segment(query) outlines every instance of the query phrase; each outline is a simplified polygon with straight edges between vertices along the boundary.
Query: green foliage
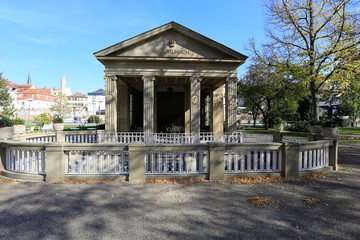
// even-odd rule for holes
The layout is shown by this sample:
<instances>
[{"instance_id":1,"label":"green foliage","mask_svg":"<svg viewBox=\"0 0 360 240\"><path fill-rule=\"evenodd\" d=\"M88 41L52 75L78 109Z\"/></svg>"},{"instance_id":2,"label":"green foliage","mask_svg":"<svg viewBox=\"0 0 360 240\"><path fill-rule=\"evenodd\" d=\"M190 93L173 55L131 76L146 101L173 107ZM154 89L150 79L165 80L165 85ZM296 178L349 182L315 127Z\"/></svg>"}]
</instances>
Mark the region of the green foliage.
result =
<instances>
[{"instance_id":1,"label":"green foliage","mask_svg":"<svg viewBox=\"0 0 360 240\"><path fill-rule=\"evenodd\" d=\"M275 59L287 69L288 73L309 89L311 96L312 117L319 119L319 109L317 104L325 86L335 89L336 88L340 89L347 85L351 76L360 71L360 60L359 56L360 38L360 29L359 12L353 1L347 0L315 0L311 1L307 0L294 0L290 1L276 0L267 0L266 3L268 19L267 32L271 40L267 52L276 52L280 57Z\"/></svg>"},{"instance_id":2,"label":"green foliage","mask_svg":"<svg viewBox=\"0 0 360 240\"><path fill-rule=\"evenodd\" d=\"M305 121L299 121L287 128L287 130L294 132L309 132L309 123Z\"/></svg>"},{"instance_id":3,"label":"green foliage","mask_svg":"<svg viewBox=\"0 0 360 240\"><path fill-rule=\"evenodd\" d=\"M322 125L320 121L316 119L315 120L314 118L310 120L309 123L311 125Z\"/></svg>"},{"instance_id":4,"label":"green foliage","mask_svg":"<svg viewBox=\"0 0 360 240\"><path fill-rule=\"evenodd\" d=\"M51 119L49 115L45 113L43 113L39 115L34 117L32 122L39 126L43 126L45 124L49 124L51 123Z\"/></svg>"},{"instance_id":5,"label":"green foliage","mask_svg":"<svg viewBox=\"0 0 360 240\"><path fill-rule=\"evenodd\" d=\"M340 115L345 116L349 116L349 117L353 122L352 124L355 128L356 124L356 121L360 116L360 75L358 75L352 79L350 84L344 89L342 93L338 98L341 102L338 107L339 107L339 109Z\"/></svg>"},{"instance_id":6,"label":"green foliage","mask_svg":"<svg viewBox=\"0 0 360 240\"><path fill-rule=\"evenodd\" d=\"M100 121L100 120L99 116L94 115L90 115L92 116L89 116L88 121L88 123L99 123Z\"/></svg>"},{"instance_id":7,"label":"green foliage","mask_svg":"<svg viewBox=\"0 0 360 240\"><path fill-rule=\"evenodd\" d=\"M6 82L4 78L2 77L2 73L0 73L0 115L1 115L9 117L13 116L13 115L16 110L14 106L13 105L13 100L11 97L5 84Z\"/></svg>"},{"instance_id":8,"label":"green foliage","mask_svg":"<svg viewBox=\"0 0 360 240\"><path fill-rule=\"evenodd\" d=\"M60 93L59 94L55 96L55 104L50 107L51 111L55 112L56 115L63 119L71 113L71 108L66 96L64 94Z\"/></svg>"},{"instance_id":9,"label":"green foliage","mask_svg":"<svg viewBox=\"0 0 360 240\"><path fill-rule=\"evenodd\" d=\"M60 116L57 116L53 117L52 121L54 124L57 123L63 123L64 122L63 118L59 117Z\"/></svg>"},{"instance_id":10,"label":"green foliage","mask_svg":"<svg viewBox=\"0 0 360 240\"><path fill-rule=\"evenodd\" d=\"M296 115L297 102L303 95L302 87L287 76L281 65L278 65L272 61L277 57L266 55L265 50L261 58L267 60L267 63L260 61L255 55L251 59L252 62L243 78L241 78L238 84L238 93L244 102L245 107L253 112L257 109L262 115L265 129L269 128L272 121L270 120L276 116L283 117L281 116L289 117L289 115ZM289 121L294 119L285 119Z\"/></svg>"},{"instance_id":11,"label":"green foliage","mask_svg":"<svg viewBox=\"0 0 360 240\"><path fill-rule=\"evenodd\" d=\"M273 119L273 123L276 125L278 125L284 122L283 121L280 117L279 117L277 117Z\"/></svg>"},{"instance_id":12,"label":"green foliage","mask_svg":"<svg viewBox=\"0 0 360 240\"><path fill-rule=\"evenodd\" d=\"M15 120L14 118L14 125L25 125L25 120L20 118L16 118Z\"/></svg>"},{"instance_id":13,"label":"green foliage","mask_svg":"<svg viewBox=\"0 0 360 240\"><path fill-rule=\"evenodd\" d=\"M14 121L11 119L7 117L3 117L1 121L0 119L0 128L6 127L10 127L14 125Z\"/></svg>"}]
</instances>

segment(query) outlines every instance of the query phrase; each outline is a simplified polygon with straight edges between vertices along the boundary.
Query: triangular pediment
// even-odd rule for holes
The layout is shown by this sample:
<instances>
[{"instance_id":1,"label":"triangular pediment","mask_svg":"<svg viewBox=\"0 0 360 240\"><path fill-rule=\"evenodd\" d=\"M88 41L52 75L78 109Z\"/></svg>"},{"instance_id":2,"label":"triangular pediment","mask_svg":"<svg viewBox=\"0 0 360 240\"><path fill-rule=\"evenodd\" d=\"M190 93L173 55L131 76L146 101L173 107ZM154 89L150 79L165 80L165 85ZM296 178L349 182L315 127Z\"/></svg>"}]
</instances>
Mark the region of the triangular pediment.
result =
<instances>
[{"instance_id":1,"label":"triangular pediment","mask_svg":"<svg viewBox=\"0 0 360 240\"><path fill-rule=\"evenodd\" d=\"M180 58L203 59L235 60L244 61L247 57L219 43L193 31L181 25L174 22L169 23L114 45L93 54L98 58L111 58L115 57L126 58L138 57L143 58Z\"/></svg>"}]
</instances>

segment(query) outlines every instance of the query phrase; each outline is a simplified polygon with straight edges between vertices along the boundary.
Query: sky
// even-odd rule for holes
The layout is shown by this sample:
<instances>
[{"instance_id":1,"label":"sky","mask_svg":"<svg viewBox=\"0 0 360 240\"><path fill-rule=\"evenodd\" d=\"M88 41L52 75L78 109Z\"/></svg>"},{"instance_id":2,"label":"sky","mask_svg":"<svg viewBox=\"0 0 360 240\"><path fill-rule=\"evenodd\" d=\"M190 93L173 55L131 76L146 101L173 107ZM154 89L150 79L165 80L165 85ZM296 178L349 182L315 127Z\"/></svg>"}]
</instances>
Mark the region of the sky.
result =
<instances>
[{"instance_id":1,"label":"sky","mask_svg":"<svg viewBox=\"0 0 360 240\"><path fill-rule=\"evenodd\" d=\"M46 87L60 89L60 76L66 76L66 85L71 88L73 93L78 92L85 94L104 87L104 66L97 61L93 53L169 22L174 21L235 50L245 55L249 55L246 49L250 38L254 38L259 45L265 41L264 27L265 23L264 8L261 0L178 0L130 0L126 1L118 0L33 0L0 0L0 70L4 77L17 84L25 84L30 73L33 84L39 88ZM245 74L247 63L238 68L239 75Z\"/></svg>"}]
</instances>

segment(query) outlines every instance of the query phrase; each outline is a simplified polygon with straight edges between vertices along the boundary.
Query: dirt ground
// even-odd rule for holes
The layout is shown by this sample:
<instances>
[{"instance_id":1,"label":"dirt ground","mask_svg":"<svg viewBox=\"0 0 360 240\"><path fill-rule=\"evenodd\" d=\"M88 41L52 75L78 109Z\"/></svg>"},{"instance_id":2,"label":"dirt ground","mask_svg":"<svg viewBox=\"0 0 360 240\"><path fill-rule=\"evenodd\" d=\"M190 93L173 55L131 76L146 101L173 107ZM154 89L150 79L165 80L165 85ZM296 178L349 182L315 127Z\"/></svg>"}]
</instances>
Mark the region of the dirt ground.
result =
<instances>
[{"instance_id":1,"label":"dirt ground","mask_svg":"<svg viewBox=\"0 0 360 240\"><path fill-rule=\"evenodd\" d=\"M360 144L348 144L339 145L339 170L328 174L326 178L320 174L318 179L313 178L282 182L264 182L253 184L232 184L228 181L215 182L164 184L116 182L75 184L21 183L0 179L0 239L360 239Z\"/></svg>"}]
</instances>

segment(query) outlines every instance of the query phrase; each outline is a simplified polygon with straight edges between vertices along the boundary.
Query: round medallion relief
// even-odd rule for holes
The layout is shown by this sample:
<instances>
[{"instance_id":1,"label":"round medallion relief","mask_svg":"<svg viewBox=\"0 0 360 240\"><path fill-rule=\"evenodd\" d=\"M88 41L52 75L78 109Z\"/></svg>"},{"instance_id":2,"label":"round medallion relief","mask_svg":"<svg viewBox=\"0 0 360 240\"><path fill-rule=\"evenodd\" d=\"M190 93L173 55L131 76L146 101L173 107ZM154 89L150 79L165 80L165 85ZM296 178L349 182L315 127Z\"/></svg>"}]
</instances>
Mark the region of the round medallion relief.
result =
<instances>
[{"instance_id":1,"label":"round medallion relief","mask_svg":"<svg viewBox=\"0 0 360 240\"><path fill-rule=\"evenodd\" d=\"M195 94L192 98L192 103L195 105L197 105L199 101L199 97L196 95Z\"/></svg>"}]
</instances>

